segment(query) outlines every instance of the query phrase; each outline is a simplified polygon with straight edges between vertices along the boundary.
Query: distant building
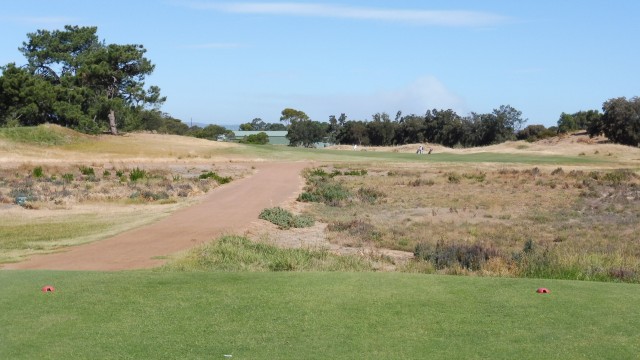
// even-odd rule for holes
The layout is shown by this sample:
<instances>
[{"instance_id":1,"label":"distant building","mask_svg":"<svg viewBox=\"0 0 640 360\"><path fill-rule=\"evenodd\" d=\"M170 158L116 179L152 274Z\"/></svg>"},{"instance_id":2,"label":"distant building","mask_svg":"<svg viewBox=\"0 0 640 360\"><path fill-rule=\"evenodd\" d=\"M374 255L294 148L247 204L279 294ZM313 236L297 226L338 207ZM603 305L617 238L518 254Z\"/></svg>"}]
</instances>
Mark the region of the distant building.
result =
<instances>
[{"instance_id":1,"label":"distant building","mask_svg":"<svg viewBox=\"0 0 640 360\"><path fill-rule=\"evenodd\" d=\"M289 141L286 137L288 131L246 131L232 130L235 136L235 140L238 141L250 135L254 135L262 132L266 133L269 139L269 144L276 145L288 145Z\"/></svg>"}]
</instances>

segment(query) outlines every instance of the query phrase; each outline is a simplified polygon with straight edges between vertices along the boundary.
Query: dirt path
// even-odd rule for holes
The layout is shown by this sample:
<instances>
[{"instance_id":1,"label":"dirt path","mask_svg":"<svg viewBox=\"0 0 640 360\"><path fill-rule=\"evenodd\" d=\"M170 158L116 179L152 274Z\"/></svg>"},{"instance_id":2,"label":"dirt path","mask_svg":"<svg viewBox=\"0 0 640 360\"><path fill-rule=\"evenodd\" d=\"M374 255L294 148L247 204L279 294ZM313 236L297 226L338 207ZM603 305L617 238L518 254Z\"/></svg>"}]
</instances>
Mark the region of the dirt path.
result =
<instances>
[{"instance_id":1,"label":"dirt path","mask_svg":"<svg viewBox=\"0 0 640 360\"><path fill-rule=\"evenodd\" d=\"M160 258L211 240L223 234L242 233L264 208L277 206L295 196L302 185L301 170L308 164L302 163L256 163L257 173L251 176L217 188L207 195L204 201L196 205L180 210L156 223L120 234L115 237L76 247L69 248L66 252L35 256L23 262L5 265L5 269L90 270L117 270L149 268L161 265L166 261Z\"/></svg>"}]
</instances>

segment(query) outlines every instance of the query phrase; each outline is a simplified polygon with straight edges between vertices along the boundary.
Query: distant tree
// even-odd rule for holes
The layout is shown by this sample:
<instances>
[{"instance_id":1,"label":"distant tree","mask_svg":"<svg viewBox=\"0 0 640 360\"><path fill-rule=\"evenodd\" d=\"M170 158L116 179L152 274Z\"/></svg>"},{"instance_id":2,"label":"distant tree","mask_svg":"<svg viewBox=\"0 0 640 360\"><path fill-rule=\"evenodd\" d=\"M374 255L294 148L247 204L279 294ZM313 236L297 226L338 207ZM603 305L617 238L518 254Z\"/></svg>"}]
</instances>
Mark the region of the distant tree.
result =
<instances>
[{"instance_id":1,"label":"distant tree","mask_svg":"<svg viewBox=\"0 0 640 360\"><path fill-rule=\"evenodd\" d=\"M267 123L265 127L265 130L270 131L286 131L287 129L287 128L284 124L278 123Z\"/></svg>"},{"instance_id":2,"label":"distant tree","mask_svg":"<svg viewBox=\"0 0 640 360\"><path fill-rule=\"evenodd\" d=\"M286 131L287 129L285 125L280 123L268 123L264 122L261 118L255 118L249 123L245 123L240 125L239 130L246 131Z\"/></svg>"},{"instance_id":3,"label":"distant tree","mask_svg":"<svg viewBox=\"0 0 640 360\"><path fill-rule=\"evenodd\" d=\"M425 137L426 141L440 144L451 147L462 143L463 135L463 127L462 118L454 111L450 109L446 110L440 110L434 109L432 110L428 110L425 115Z\"/></svg>"},{"instance_id":4,"label":"distant tree","mask_svg":"<svg viewBox=\"0 0 640 360\"><path fill-rule=\"evenodd\" d=\"M329 123L327 127L327 142L334 144L340 143L340 134L344 127L344 125L347 119L347 115L343 112L338 119L335 115L329 115Z\"/></svg>"},{"instance_id":5,"label":"distant tree","mask_svg":"<svg viewBox=\"0 0 640 360\"><path fill-rule=\"evenodd\" d=\"M9 125L15 126L22 125L28 126L35 125L47 122L57 122L53 110L57 101L57 96L55 86L42 77L33 75L26 69L18 67L12 63L2 67L2 75L0 78L0 125L4 126Z\"/></svg>"},{"instance_id":6,"label":"distant tree","mask_svg":"<svg viewBox=\"0 0 640 360\"><path fill-rule=\"evenodd\" d=\"M555 136L557 132L553 130L545 128L545 125L529 125L518 132L516 136L518 140L524 140L529 142L533 142L539 140Z\"/></svg>"},{"instance_id":7,"label":"distant tree","mask_svg":"<svg viewBox=\"0 0 640 360\"><path fill-rule=\"evenodd\" d=\"M369 145L370 143L368 136L368 132L366 122L362 121L349 120L344 122L340 128L336 139L338 144L363 145Z\"/></svg>"},{"instance_id":8,"label":"distant tree","mask_svg":"<svg viewBox=\"0 0 640 360\"><path fill-rule=\"evenodd\" d=\"M159 133L168 134L183 135L187 135L189 128L187 124L178 119L173 118L167 114L165 112L162 117L162 123L157 130Z\"/></svg>"},{"instance_id":9,"label":"distant tree","mask_svg":"<svg viewBox=\"0 0 640 360\"><path fill-rule=\"evenodd\" d=\"M596 121L600 121L602 114L597 110L590 110L586 111L580 111L573 114L572 115L575 121L576 125L579 130L584 130L588 128L590 123Z\"/></svg>"},{"instance_id":10,"label":"distant tree","mask_svg":"<svg viewBox=\"0 0 640 360\"><path fill-rule=\"evenodd\" d=\"M305 121L309 120L309 118L307 114L302 111L290 108L285 108L281 113L280 121L283 123L287 126L288 126L294 122L299 121Z\"/></svg>"},{"instance_id":11,"label":"distant tree","mask_svg":"<svg viewBox=\"0 0 640 360\"><path fill-rule=\"evenodd\" d=\"M242 131L252 131L254 130L252 124L250 123L244 123L239 125L239 130Z\"/></svg>"},{"instance_id":12,"label":"distant tree","mask_svg":"<svg viewBox=\"0 0 640 360\"><path fill-rule=\"evenodd\" d=\"M634 97L628 100L624 97L609 99L603 105L603 114L599 126L599 130L610 140L617 143L634 146L640 146L640 97Z\"/></svg>"},{"instance_id":13,"label":"distant tree","mask_svg":"<svg viewBox=\"0 0 640 360\"><path fill-rule=\"evenodd\" d=\"M269 143L269 139L268 135L264 132L261 132L257 134L251 134L240 140L240 143L251 144L263 145Z\"/></svg>"},{"instance_id":14,"label":"distant tree","mask_svg":"<svg viewBox=\"0 0 640 360\"><path fill-rule=\"evenodd\" d=\"M221 126L212 124L206 126L203 128L197 128L192 131L191 130L189 135L199 138L207 139L212 140L216 140L219 135L226 135L233 132Z\"/></svg>"},{"instance_id":15,"label":"distant tree","mask_svg":"<svg viewBox=\"0 0 640 360\"><path fill-rule=\"evenodd\" d=\"M289 126L288 131L286 136L289 141L289 146L298 146L311 147L315 144L323 140L326 135L326 128L325 124L316 121L308 120L293 120Z\"/></svg>"},{"instance_id":16,"label":"distant tree","mask_svg":"<svg viewBox=\"0 0 640 360\"><path fill-rule=\"evenodd\" d=\"M367 129L368 135L371 145L382 146L394 145L397 122L392 122L388 114L383 112L384 113L377 113L372 116L373 121L367 123Z\"/></svg>"},{"instance_id":17,"label":"distant tree","mask_svg":"<svg viewBox=\"0 0 640 360\"><path fill-rule=\"evenodd\" d=\"M146 51L142 45L128 45L106 44L98 39L96 27L65 26L64 30L40 30L26 35L28 39L20 49L28 62L25 68L21 69L12 64L3 67L2 81L8 90L0 101L4 119L17 120L23 125L33 125L47 121L89 132L96 132L100 127L96 121L106 122L111 133L117 134L118 123L128 129L139 129L142 125L141 113L146 109L157 109L166 99L160 96L160 89L154 86L144 89L144 78L153 72L154 66L144 55ZM22 77L21 83L15 82ZM120 120L116 121L116 113Z\"/></svg>"},{"instance_id":18,"label":"distant tree","mask_svg":"<svg viewBox=\"0 0 640 360\"><path fill-rule=\"evenodd\" d=\"M512 137L515 132L520 130L523 127L527 120L522 118L522 112L516 109L509 105L502 105L497 109L493 109L493 114L497 116L501 122L501 126L504 130L510 134L508 137Z\"/></svg>"},{"instance_id":19,"label":"distant tree","mask_svg":"<svg viewBox=\"0 0 640 360\"><path fill-rule=\"evenodd\" d=\"M397 144L402 144L423 143L425 140L425 121L424 117L416 115L407 115L398 120L398 127L395 135Z\"/></svg>"},{"instance_id":20,"label":"distant tree","mask_svg":"<svg viewBox=\"0 0 640 360\"><path fill-rule=\"evenodd\" d=\"M558 128L558 133L565 133L578 130L579 128L574 117L572 115L562 112L559 119L557 122Z\"/></svg>"}]
</instances>

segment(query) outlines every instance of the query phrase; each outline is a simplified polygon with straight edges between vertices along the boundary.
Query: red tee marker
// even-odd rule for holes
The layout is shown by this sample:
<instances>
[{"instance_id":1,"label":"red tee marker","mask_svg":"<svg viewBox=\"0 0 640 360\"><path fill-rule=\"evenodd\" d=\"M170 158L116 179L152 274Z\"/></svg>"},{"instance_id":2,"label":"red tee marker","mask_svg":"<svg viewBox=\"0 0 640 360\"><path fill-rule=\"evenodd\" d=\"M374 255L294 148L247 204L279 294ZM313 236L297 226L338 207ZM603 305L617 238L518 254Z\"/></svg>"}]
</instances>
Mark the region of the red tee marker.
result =
<instances>
[{"instance_id":1,"label":"red tee marker","mask_svg":"<svg viewBox=\"0 0 640 360\"><path fill-rule=\"evenodd\" d=\"M55 288L53 286L47 285L42 288L42 292L54 292L55 290Z\"/></svg>"},{"instance_id":2,"label":"red tee marker","mask_svg":"<svg viewBox=\"0 0 640 360\"><path fill-rule=\"evenodd\" d=\"M538 288L536 292L539 293L544 293L542 294L551 293L549 292L551 291L546 288Z\"/></svg>"}]
</instances>

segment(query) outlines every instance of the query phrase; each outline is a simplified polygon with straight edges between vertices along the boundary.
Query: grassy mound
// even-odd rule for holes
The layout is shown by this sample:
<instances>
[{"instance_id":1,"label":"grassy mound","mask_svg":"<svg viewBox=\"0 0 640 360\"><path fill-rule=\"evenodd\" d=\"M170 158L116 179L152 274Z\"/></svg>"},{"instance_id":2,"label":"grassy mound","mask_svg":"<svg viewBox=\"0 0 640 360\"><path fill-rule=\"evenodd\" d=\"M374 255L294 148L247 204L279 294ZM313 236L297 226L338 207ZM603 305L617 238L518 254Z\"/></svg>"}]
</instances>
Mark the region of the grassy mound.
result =
<instances>
[{"instance_id":1,"label":"grassy mound","mask_svg":"<svg viewBox=\"0 0 640 360\"><path fill-rule=\"evenodd\" d=\"M40 126L25 127L0 128L0 138L15 142L38 145L51 146L58 146L81 142L86 139L87 135L82 134L73 130L56 125L49 124L39 125Z\"/></svg>"}]
</instances>

